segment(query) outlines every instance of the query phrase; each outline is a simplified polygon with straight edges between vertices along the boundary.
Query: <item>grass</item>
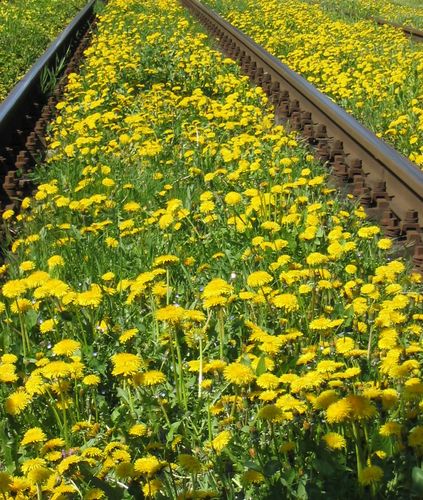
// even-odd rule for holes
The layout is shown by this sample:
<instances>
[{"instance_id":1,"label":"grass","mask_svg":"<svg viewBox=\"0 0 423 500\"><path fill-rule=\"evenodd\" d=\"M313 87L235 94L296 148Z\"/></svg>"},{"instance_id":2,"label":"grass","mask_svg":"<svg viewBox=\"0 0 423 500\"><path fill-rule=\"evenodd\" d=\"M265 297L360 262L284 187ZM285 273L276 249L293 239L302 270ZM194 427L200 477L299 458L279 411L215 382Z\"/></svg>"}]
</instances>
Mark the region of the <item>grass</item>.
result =
<instances>
[{"instance_id":1,"label":"grass","mask_svg":"<svg viewBox=\"0 0 423 500\"><path fill-rule=\"evenodd\" d=\"M294 135L276 124L262 89L251 87L234 62L214 50L204 33L176 0L109 0L79 74L72 74L49 138L49 163L37 168L38 191L22 201L21 213L3 213L8 261L1 267L0 336L0 493L4 497L36 498L195 499L413 498L421 494L423 427L420 420L422 385L420 378L422 325L420 279L391 251L392 241L380 236L380 229L366 222L364 212L353 200L340 198L327 183L327 171Z\"/></svg>"},{"instance_id":2,"label":"grass","mask_svg":"<svg viewBox=\"0 0 423 500\"><path fill-rule=\"evenodd\" d=\"M0 102L4 99L13 87L24 75L35 61L43 52L52 41L86 2L86 0L74 0L70 2L66 0L15 0L0 2Z\"/></svg>"}]
</instances>

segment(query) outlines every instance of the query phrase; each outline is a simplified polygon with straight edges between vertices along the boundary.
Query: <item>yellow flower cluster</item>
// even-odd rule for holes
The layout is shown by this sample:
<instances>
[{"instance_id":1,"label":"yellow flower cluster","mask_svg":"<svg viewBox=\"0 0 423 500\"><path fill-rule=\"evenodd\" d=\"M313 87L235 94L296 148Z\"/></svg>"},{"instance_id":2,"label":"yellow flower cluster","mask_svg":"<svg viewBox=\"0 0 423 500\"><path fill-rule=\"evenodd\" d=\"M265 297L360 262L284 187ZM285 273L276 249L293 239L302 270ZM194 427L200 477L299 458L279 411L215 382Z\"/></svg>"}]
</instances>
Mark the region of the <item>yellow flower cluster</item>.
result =
<instances>
[{"instance_id":1,"label":"yellow flower cluster","mask_svg":"<svg viewBox=\"0 0 423 500\"><path fill-rule=\"evenodd\" d=\"M379 234L379 228L366 223L363 210L327 186L325 171L294 135L275 123L264 94L240 75L236 64L219 54L176 0L109 0L102 15L91 47L87 49L81 75L72 75L51 132L48 164L35 174L44 180L33 197L23 200L20 214L9 213L2 223L10 243L5 266L1 267L0 440L0 496L7 498L110 498L143 496L147 498L271 498L274 493L287 498L297 495L316 497L324 490L330 498L372 495L414 494L408 467L419 465L423 451L423 409L421 278L411 272Z\"/></svg>"},{"instance_id":2,"label":"yellow flower cluster","mask_svg":"<svg viewBox=\"0 0 423 500\"><path fill-rule=\"evenodd\" d=\"M212 7L219 8L229 21L248 34L258 43L301 75L381 137L419 166L423 166L423 85L420 76L423 70L423 49L420 43L411 44L401 31L387 26L379 27L373 22L365 19L351 21L342 17L334 19L319 2L310 4L300 0L290 0L284 3L280 0L239 2L235 0L223 4L216 0L207 1ZM352 13L355 8L348 6Z\"/></svg>"},{"instance_id":3,"label":"yellow flower cluster","mask_svg":"<svg viewBox=\"0 0 423 500\"><path fill-rule=\"evenodd\" d=\"M5 98L12 88L48 46L49 42L52 41L86 2L82 0L71 2L64 0L17 0L12 2L0 2L0 65L2 69L0 76L0 102Z\"/></svg>"}]
</instances>

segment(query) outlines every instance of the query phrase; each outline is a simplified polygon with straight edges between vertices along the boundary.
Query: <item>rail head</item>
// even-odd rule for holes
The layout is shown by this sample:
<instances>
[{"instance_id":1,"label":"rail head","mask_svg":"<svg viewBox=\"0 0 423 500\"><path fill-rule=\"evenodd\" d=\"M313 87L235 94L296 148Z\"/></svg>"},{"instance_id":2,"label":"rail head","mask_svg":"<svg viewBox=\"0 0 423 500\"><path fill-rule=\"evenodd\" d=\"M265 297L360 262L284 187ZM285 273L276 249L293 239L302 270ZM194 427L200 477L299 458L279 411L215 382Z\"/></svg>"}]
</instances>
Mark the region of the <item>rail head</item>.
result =
<instances>
[{"instance_id":1,"label":"rail head","mask_svg":"<svg viewBox=\"0 0 423 500\"><path fill-rule=\"evenodd\" d=\"M97 0L90 0L79 12L65 28L48 47L44 53L40 56L21 80L16 84L3 102L0 102L0 145L4 143L11 134L13 129L17 123L17 114L21 113L25 108L27 102L32 98L40 86L40 79L43 69L51 66L55 63L57 54L63 55L69 45L78 31L86 24L93 15L94 11L94 6Z\"/></svg>"},{"instance_id":2,"label":"rail head","mask_svg":"<svg viewBox=\"0 0 423 500\"><path fill-rule=\"evenodd\" d=\"M386 25L402 30L406 36L410 37L412 41L423 42L423 31L415 28L411 26L402 25L398 23L392 22L380 17L371 17L371 19L380 25Z\"/></svg>"},{"instance_id":3,"label":"rail head","mask_svg":"<svg viewBox=\"0 0 423 500\"><path fill-rule=\"evenodd\" d=\"M359 158L363 161L363 168L370 181L382 180L386 183L388 192L394 195L391 201L391 207L395 215L401 220L405 218L407 211L414 210L418 212L420 227L423 228L423 172L407 159L379 138L312 85L304 78L293 71L249 37L228 22L213 10L196 0L182 0L183 4L204 16L217 26L223 32L231 37L246 52L251 55L260 66L285 88L289 90L289 95L300 101L301 108L311 112L314 122L325 124L330 135L342 141L347 155Z\"/></svg>"}]
</instances>

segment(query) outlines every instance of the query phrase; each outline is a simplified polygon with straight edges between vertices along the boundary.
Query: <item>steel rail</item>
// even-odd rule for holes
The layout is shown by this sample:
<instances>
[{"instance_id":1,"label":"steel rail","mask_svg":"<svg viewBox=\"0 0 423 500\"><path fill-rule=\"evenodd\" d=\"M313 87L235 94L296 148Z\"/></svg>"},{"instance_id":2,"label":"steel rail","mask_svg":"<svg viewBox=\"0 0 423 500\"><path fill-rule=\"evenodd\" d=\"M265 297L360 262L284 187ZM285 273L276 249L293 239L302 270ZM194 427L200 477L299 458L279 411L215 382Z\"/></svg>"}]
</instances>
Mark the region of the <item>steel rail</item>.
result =
<instances>
[{"instance_id":1,"label":"steel rail","mask_svg":"<svg viewBox=\"0 0 423 500\"><path fill-rule=\"evenodd\" d=\"M36 163L43 160L46 151L45 136L47 125L56 112L56 104L63 92L68 74L77 70L78 64L89 41L89 30L95 19L94 7L97 0L90 0L48 47L43 55L39 57L23 78L18 82L4 101L0 103L0 211L10 208L19 208L21 199L32 191L32 183L28 180L28 174ZM51 95L43 88L41 80L44 70L55 68L62 59L67 63L61 77Z\"/></svg>"},{"instance_id":2,"label":"steel rail","mask_svg":"<svg viewBox=\"0 0 423 500\"><path fill-rule=\"evenodd\" d=\"M334 176L348 182L370 214L379 217L387 235L404 238L420 247L423 224L423 173L411 162L367 129L302 77L269 53L262 47L211 9L202 4L197 0L181 0L182 4L188 8L211 33L217 40L223 52L241 63L242 68L257 84L262 86L276 107L276 113L288 119L292 127L303 132L311 143L317 146L317 156L331 165Z\"/></svg>"},{"instance_id":3,"label":"steel rail","mask_svg":"<svg viewBox=\"0 0 423 500\"><path fill-rule=\"evenodd\" d=\"M392 22L382 18L378 17L372 17L371 19L380 25L386 25L402 30L404 34L408 37L413 41L418 42L423 42L423 31L417 29L410 26L405 26L398 23Z\"/></svg>"},{"instance_id":4,"label":"steel rail","mask_svg":"<svg viewBox=\"0 0 423 500\"><path fill-rule=\"evenodd\" d=\"M96 0L90 0L86 6L78 13L68 25L47 48L46 50L33 65L26 74L15 86L3 102L0 102L0 140L3 146L12 133L11 128L19 127L18 119L20 114L24 116L28 101L33 99L34 95L39 92L41 85L40 77L43 71L47 68L52 68L58 59L64 55L67 49L74 40L77 32L86 25L93 14L93 10Z\"/></svg>"}]
</instances>

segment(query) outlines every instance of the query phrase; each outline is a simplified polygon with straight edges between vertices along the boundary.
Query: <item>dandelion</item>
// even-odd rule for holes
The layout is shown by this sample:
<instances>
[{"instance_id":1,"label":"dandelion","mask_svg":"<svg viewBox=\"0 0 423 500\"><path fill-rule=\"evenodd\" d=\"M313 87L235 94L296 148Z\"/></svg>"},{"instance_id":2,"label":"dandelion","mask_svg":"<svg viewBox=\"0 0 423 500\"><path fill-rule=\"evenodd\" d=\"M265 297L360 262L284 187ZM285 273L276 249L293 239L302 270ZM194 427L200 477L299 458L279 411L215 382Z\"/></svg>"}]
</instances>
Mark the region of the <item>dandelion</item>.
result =
<instances>
[{"instance_id":1,"label":"dandelion","mask_svg":"<svg viewBox=\"0 0 423 500\"><path fill-rule=\"evenodd\" d=\"M338 450L342 449L346 447L346 442L345 438L341 435L335 432L330 432L323 436L323 440L324 440L328 448L332 450Z\"/></svg>"},{"instance_id":2,"label":"dandelion","mask_svg":"<svg viewBox=\"0 0 423 500\"><path fill-rule=\"evenodd\" d=\"M362 420L366 420L371 418L376 415L376 408L366 397L357 395L349 395L346 399L351 408L350 416L354 419Z\"/></svg>"},{"instance_id":3,"label":"dandelion","mask_svg":"<svg viewBox=\"0 0 423 500\"><path fill-rule=\"evenodd\" d=\"M10 476L7 472L1 471L0 472L0 490L3 494L3 495L11 490L12 482L12 480Z\"/></svg>"},{"instance_id":4,"label":"dandelion","mask_svg":"<svg viewBox=\"0 0 423 500\"><path fill-rule=\"evenodd\" d=\"M19 389L10 395L6 400L6 412L11 415L19 415L28 405L31 401L31 397L28 393L21 389Z\"/></svg>"},{"instance_id":5,"label":"dandelion","mask_svg":"<svg viewBox=\"0 0 423 500\"><path fill-rule=\"evenodd\" d=\"M260 472L252 469L249 469L243 473L241 478L241 482L246 485L253 484L258 484L262 483L265 479L264 475Z\"/></svg>"},{"instance_id":6,"label":"dandelion","mask_svg":"<svg viewBox=\"0 0 423 500\"><path fill-rule=\"evenodd\" d=\"M206 285L203 291L202 297L207 298L221 296L225 296L229 295L234 292L233 286L229 284L224 280L220 278L215 278Z\"/></svg>"},{"instance_id":7,"label":"dandelion","mask_svg":"<svg viewBox=\"0 0 423 500\"><path fill-rule=\"evenodd\" d=\"M335 348L337 353L342 354L346 354L353 350L355 345L354 341L352 338L348 337L341 337L335 341Z\"/></svg>"},{"instance_id":8,"label":"dandelion","mask_svg":"<svg viewBox=\"0 0 423 500\"><path fill-rule=\"evenodd\" d=\"M257 378L256 382L258 386L264 389L274 389L278 387L280 383L280 381L278 377L270 373L264 373Z\"/></svg>"},{"instance_id":9,"label":"dandelion","mask_svg":"<svg viewBox=\"0 0 423 500\"><path fill-rule=\"evenodd\" d=\"M241 194L238 193L233 191L229 191L225 196L224 200L226 204L230 206L234 206L238 204L242 201L242 197Z\"/></svg>"},{"instance_id":10,"label":"dandelion","mask_svg":"<svg viewBox=\"0 0 423 500\"><path fill-rule=\"evenodd\" d=\"M350 403L347 398L344 398L331 404L327 407L326 414L326 418L329 423L340 423L348 419L350 416L352 408Z\"/></svg>"},{"instance_id":11,"label":"dandelion","mask_svg":"<svg viewBox=\"0 0 423 500\"><path fill-rule=\"evenodd\" d=\"M335 390L331 389L324 391L313 401L313 408L321 410L325 410L339 399L339 397Z\"/></svg>"},{"instance_id":12,"label":"dandelion","mask_svg":"<svg viewBox=\"0 0 423 500\"><path fill-rule=\"evenodd\" d=\"M133 436L140 437L144 436L147 432L147 426L144 424L134 424L129 430L129 435Z\"/></svg>"},{"instance_id":13,"label":"dandelion","mask_svg":"<svg viewBox=\"0 0 423 500\"><path fill-rule=\"evenodd\" d=\"M414 448L421 449L423 446L423 426L415 426L410 432L408 438L408 445Z\"/></svg>"},{"instance_id":14,"label":"dandelion","mask_svg":"<svg viewBox=\"0 0 423 500\"><path fill-rule=\"evenodd\" d=\"M293 312L299 310L299 304L297 299L295 295L287 293L279 294L272 298L272 302L275 307L283 309L287 312Z\"/></svg>"},{"instance_id":15,"label":"dandelion","mask_svg":"<svg viewBox=\"0 0 423 500\"><path fill-rule=\"evenodd\" d=\"M191 455L185 454L179 454L177 460L179 464L183 469L189 473L193 474L197 474L201 472L202 470L202 466L200 461L195 457Z\"/></svg>"},{"instance_id":16,"label":"dandelion","mask_svg":"<svg viewBox=\"0 0 423 500\"><path fill-rule=\"evenodd\" d=\"M379 434L384 437L397 436L399 437L401 435L401 431L402 427L399 423L395 422L387 422L381 426L379 430Z\"/></svg>"},{"instance_id":17,"label":"dandelion","mask_svg":"<svg viewBox=\"0 0 423 500\"><path fill-rule=\"evenodd\" d=\"M8 298L15 298L20 296L25 293L27 289L27 285L25 281L23 280L11 280L9 281L3 285L2 290L3 295Z\"/></svg>"},{"instance_id":18,"label":"dandelion","mask_svg":"<svg viewBox=\"0 0 423 500\"><path fill-rule=\"evenodd\" d=\"M163 486L163 482L156 478L155 479L149 480L142 488L143 495L147 498L153 497L157 495L161 490Z\"/></svg>"},{"instance_id":19,"label":"dandelion","mask_svg":"<svg viewBox=\"0 0 423 500\"><path fill-rule=\"evenodd\" d=\"M28 430L21 441L21 446L25 446L29 444L40 443L46 440L46 436L42 429L38 427L35 427Z\"/></svg>"},{"instance_id":20,"label":"dandelion","mask_svg":"<svg viewBox=\"0 0 423 500\"><path fill-rule=\"evenodd\" d=\"M179 262L180 261L179 257L178 257L174 255L163 255L155 258L153 263L153 267L160 267L162 266L174 264Z\"/></svg>"},{"instance_id":21,"label":"dandelion","mask_svg":"<svg viewBox=\"0 0 423 500\"><path fill-rule=\"evenodd\" d=\"M125 343L127 342L136 336L138 332L138 329L136 328L132 328L134 329L129 329L125 331L119 336L119 340L121 343Z\"/></svg>"},{"instance_id":22,"label":"dandelion","mask_svg":"<svg viewBox=\"0 0 423 500\"><path fill-rule=\"evenodd\" d=\"M40 332L44 334L49 332L53 331L56 325L56 323L54 319L50 319L43 321L40 325Z\"/></svg>"},{"instance_id":23,"label":"dandelion","mask_svg":"<svg viewBox=\"0 0 423 500\"><path fill-rule=\"evenodd\" d=\"M388 250L392 248L393 244L392 240L387 238L382 238L384 239L380 239L377 244L378 248L384 250Z\"/></svg>"},{"instance_id":24,"label":"dandelion","mask_svg":"<svg viewBox=\"0 0 423 500\"><path fill-rule=\"evenodd\" d=\"M81 346L80 342L76 341L72 339L64 339L53 346L52 350L54 354L59 355L71 356L72 355L78 350L79 350Z\"/></svg>"},{"instance_id":25,"label":"dandelion","mask_svg":"<svg viewBox=\"0 0 423 500\"><path fill-rule=\"evenodd\" d=\"M112 373L115 377L120 375L124 376L128 376L136 374L140 369L142 365L142 361L140 357L136 355L129 353L119 353L112 356L111 359L114 366Z\"/></svg>"},{"instance_id":26,"label":"dandelion","mask_svg":"<svg viewBox=\"0 0 423 500\"><path fill-rule=\"evenodd\" d=\"M151 371L144 372L140 381L140 385L147 386L152 386L160 384L165 382L166 381L166 377L163 372L156 370L149 370Z\"/></svg>"},{"instance_id":27,"label":"dandelion","mask_svg":"<svg viewBox=\"0 0 423 500\"><path fill-rule=\"evenodd\" d=\"M257 287L261 287L269 283L273 280L273 278L270 274L265 271L258 271L251 273L247 278L247 285L253 288Z\"/></svg>"},{"instance_id":28,"label":"dandelion","mask_svg":"<svg viewBox=\"0 0 423 500\"><path fill-rule=\"evenodd\" d=\"M94 374L90 374L90 375L85 376L82 381L83 384L87 386L90 386L95 387L99 384L101 380L99 376Z\"/></svg>"},{"instance_id":29,"label":"dandelion","mask_svg":"<svg viewBox=\"0 0 423 500\"><path fill-rule=\"evenodd\" d=\"M283 413L282 409L272 403L261 408L258 413L258 418L269 421L275 421L279 420L283 417Z\"/></svg>"},{"instance_id":30,"label":"dandelion","mask_svg":"<svg viewBox=\"0 0 423 500\"><path fill-rule=\"evenodd\" d=\"M380 467L376 466L370 466L364 468L359 475L358 479L360 484L364 486L368 486L380 482L383 476L383 471Z\"/></svg>"},{"instance_id":31,"label":"dandelion","mask_svg":"<svg viewBox=\"0 0 423 500\"><path fill-rule=\"evenodd\" d=\"M170 305L163 308L158 309L155 316L158 321L165 321L175 324L183 320L184 314L184 309L180 307L174 305Z\"/></svg>"},{"instance_id":32,"label":"dandelion","mask_svg":"<svg viewBox=\"0 0 423 500\"><path fill-rule=\"evenodd\" d=\"M229 443L232 437L232 435L230 431L222 431L211 441L211 445L214 451L218 454L220 454L223 450Z\"/></svg>"},{"instance_id":33,"label":"dandelion","mask_svg":"<svg viewBox=\"0 0 423 500\"><path fill-rule=\"evenodd\" d=\"M54 268L55 267L59 267L64 266L65 263L63 257L59 255L54 255L48 259L47 264L50 269Z\"/></svg>"},{"instance_id":34,"label":"dandelion","mask_svg":"<svg viewBox=\"0 0 423 500\"><path fill-rule=\"evenodd\" d=\"M225 380L236 385L247 385L253 381L255 377L254 374L249 366L236 362L228 365L224 370L224 376Z\"/></svg>"},{"instance_id":35,"label":"dandelion","mask_svg":"<svg viewBox=\"0 0 423 500\"><path fill-rule=\"evenodd\" d=\"M159 461L155 456L151 455L136 460L134 464L134 469L136 472L150 476L154 474L160 470L166 463Z\"/></svg>"}]
</instances>

